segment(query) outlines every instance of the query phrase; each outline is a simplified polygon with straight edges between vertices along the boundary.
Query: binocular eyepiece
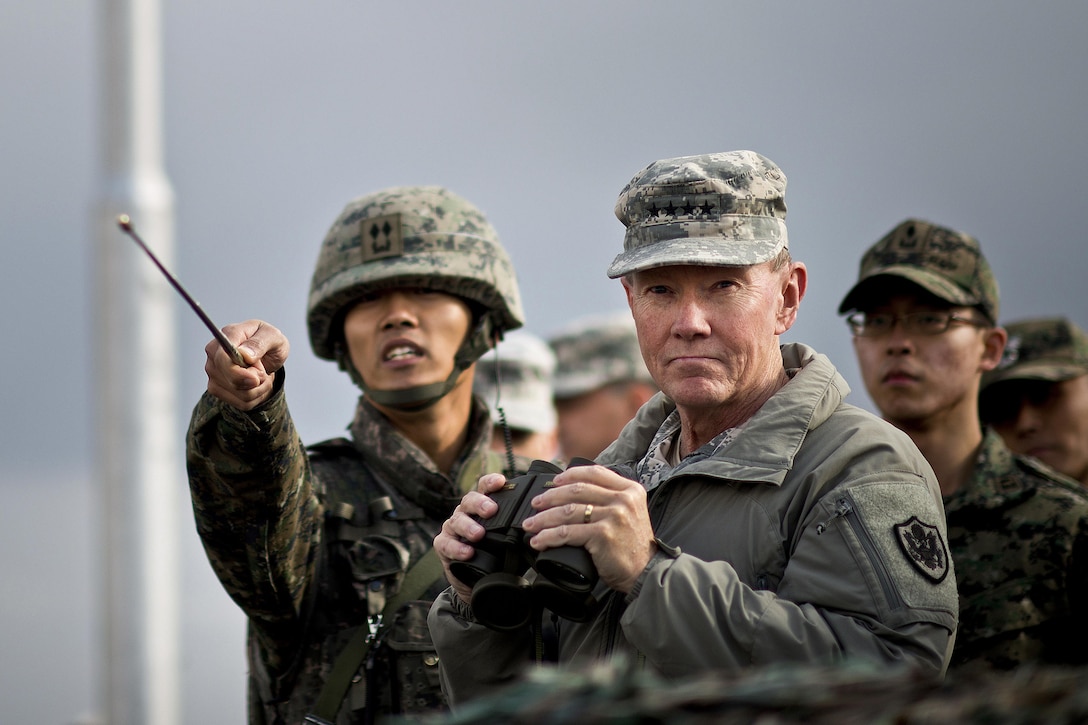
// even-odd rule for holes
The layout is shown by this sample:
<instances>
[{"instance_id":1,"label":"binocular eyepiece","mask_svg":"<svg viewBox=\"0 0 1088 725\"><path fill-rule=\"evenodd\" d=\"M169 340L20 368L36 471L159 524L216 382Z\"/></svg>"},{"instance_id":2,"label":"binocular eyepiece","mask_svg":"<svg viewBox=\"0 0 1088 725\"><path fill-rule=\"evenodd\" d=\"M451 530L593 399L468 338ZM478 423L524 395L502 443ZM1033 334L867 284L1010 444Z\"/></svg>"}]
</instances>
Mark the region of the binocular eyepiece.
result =
<instances>
[{"instance_id":1,"label":"binocular eyepiece","mask_svg":"<svg viewBox=\"0 0 1088 725\"><path fill-rule=\"evenodd\" d=\"M589 554L583 547L565 546L538 552L530 547L521 523L534 513L531 504L532 499L553 485L553 478L563 470L548 461L534 460L525 475L508 480L504 487L489 496L499 505L496 514L488 519L475 518L485 529L484 537L474 545L477 553L468 562L451 562L449 571L459 580L473 587L471 605L476 619L490 628L505 631L520 629L530 623L535 608L542 607L572 621L585 621L594 613L597 603L591 592L598 581L598 574ZM593 461L575 457L568 466L593 465ZM531 585L523 575L530 567L537 573Z\"/></svg>"}]
</instances>

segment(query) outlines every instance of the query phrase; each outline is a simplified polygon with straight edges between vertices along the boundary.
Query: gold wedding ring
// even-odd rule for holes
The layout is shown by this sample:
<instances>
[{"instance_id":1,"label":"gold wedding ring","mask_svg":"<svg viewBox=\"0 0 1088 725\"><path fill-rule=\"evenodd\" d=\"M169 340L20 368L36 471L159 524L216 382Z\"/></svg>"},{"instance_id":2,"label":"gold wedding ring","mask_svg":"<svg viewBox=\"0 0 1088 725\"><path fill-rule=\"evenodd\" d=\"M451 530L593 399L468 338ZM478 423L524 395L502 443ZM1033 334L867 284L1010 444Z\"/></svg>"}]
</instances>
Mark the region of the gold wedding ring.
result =
<instances>
[{"instance_id":1,"label":"gold wedding ring","mask_svg":"<svg viewBox=\"0 0 1088 725\"><path fill-rule=\"evenodd\" d=\"M593 510L593 504L587 504L584 513L583 519L583 523L586 524L590 523Z\"/></svg>"}]
</instances>

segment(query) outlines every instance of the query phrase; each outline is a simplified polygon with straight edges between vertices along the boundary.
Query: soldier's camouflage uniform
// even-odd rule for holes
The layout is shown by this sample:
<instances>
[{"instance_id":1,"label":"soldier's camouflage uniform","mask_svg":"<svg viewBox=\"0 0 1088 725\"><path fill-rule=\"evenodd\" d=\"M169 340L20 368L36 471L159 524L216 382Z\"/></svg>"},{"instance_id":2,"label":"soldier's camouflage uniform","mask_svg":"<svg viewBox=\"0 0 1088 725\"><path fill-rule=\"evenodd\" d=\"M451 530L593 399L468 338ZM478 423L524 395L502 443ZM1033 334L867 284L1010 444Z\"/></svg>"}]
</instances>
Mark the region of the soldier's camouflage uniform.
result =
<instances>
[{"instance_id":1,"label":"soldier's camouflage uniform","mask_svg":"<svg viewBox=\"0 0 1088 725\"><path fill-rule=\"evenodd\" d=\"M367 598L378 611L402 572L423 554L461 497L457 481L440 472L422 451L394 430L384 417L362 398L350 428L352 440L336 439L305 449L299 440L281 389L259 408L246 414L205 393L194 411L187 444L189 476L197 527L211 564L227 591L248 616L249 722L297 725L312 707L335 660L358 626L366 626ZM377 658L370 691L376 714L395 712L417 713L446 708L437 681L437 660L425 624L430 602L446 585L443 579L432 586L425 599L402 608ZM502 458L488 452L491 425L486 407L475 402L469 441L453 476L471 485L483 472L502 471ZM363 722L361 714L347 712L368 702L365 680L353 685L337 723ZM382 505L371 503L388 496L393 512L381 516Z\"/></svg>"},{"instance_id":2,"label":"soldier's camouflage uniform","mask_svg":"<svg viewBox=\"0 0 1088 725\"><path fill-rule=\"evenodd\" d=\"M1088 664L1088 502L1088 492L1031 459L1010 453L995 432L988 430L970 484L945 498L949 551L955 565L960 599L959 631L950 666L981 665L1006 670L1025 663L1052 664Z\"/></svg>"},{"instance_id":3,"label":"soldier's camouflage uniform","mask_svg":"<svg viewBox=\"0 0 1088 725\"><path fill-rule=\"evenodd\" d=\"M248 616L249 716L251 725L297 725L311 711L343 725L373 721L386 713L417 714L445 709L437 678L437 658L425 624L429 604L446 583L436 581L420 598L384 615L382 634L333 716L335 688L321 697L323 687L350 639L387 605L466 491L483 473L504 471L504 457L489 450L492 427L486 405L474 398L462 451L448 476L437 468L425 452L395 430L375 406L419 411L443 397L495 340L524 323L513 266L486 217L473 204L440 186L391 187L350 201L325 235L311 283L307 319L311 345L317 357L337 361L363 391L348 439L341 438L304 448L294 427L283 393L284 371L277 371L271 396L253 411L243 412L205 393L193 413L187 441L188 469L197 527L210 561L222 584ZM396 390L370 388L355 368L343 336L343 317L359 300L388 289L431 289L462 299L474 317L445 381ZM509 464L521 473L528 465L517 459Z\"/></svg>"}]
</instances>

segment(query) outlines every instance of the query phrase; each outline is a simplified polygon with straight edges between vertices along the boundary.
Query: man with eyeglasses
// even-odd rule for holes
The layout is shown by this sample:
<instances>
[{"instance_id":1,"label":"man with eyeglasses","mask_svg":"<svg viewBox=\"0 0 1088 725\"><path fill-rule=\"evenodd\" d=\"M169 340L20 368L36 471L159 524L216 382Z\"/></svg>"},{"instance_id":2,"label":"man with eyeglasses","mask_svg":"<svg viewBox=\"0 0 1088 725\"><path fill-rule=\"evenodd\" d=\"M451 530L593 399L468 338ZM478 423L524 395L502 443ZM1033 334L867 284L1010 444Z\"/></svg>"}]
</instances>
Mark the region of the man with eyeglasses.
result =
<instances>
[{"instance_id":1,"label":"man with eyeglasses","mask_svg":"<svg viewBox=\"0 0 1088 725\"><path fill-rule=\"evenodd\" d=\"M1012 453L995 432L983 428L978 415L978 394L983 373L994 369L1001 359L1007 335L998 325L998 286L977 241L968 235L914 218L901 223L864 253L858 281L839 305L853 333L855 350L866 389L883 417L907 433L930 463L940 483L946 511L950 553L955 567L960 598L960 625L950 667L979 666L1006 669L1029 663L1088 664L1088 627L1083 614L1088 597L1088 493L1039 462Z\"/></svg>"}]
</instances>

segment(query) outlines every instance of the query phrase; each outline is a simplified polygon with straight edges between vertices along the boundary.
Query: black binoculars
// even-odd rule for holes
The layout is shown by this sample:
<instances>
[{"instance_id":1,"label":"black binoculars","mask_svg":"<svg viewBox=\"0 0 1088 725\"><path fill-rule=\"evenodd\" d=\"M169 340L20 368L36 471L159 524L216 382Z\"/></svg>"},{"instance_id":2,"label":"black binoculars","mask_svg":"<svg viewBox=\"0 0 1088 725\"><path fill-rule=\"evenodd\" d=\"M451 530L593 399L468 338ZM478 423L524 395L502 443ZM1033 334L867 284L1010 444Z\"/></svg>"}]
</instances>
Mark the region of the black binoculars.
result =
<instances>
[{"instance_id":1,"label":"black binoculars","mask_svg":"<svg viewBox=\"0 0 1088 725\"><path fill-rule=\"evenodd\" d=\"M562 617L575 621L585 621L595 612L597 602L591 593L599 577L589 553L583 547L563 546L538 552L530 547L521 523L534 513L531 504L532 499L553 485L552 480L562 469L547 461L534 460L525 475L508 480L503 488L489 495L499 506L496 515L486 519L474 517L485 529L484 537L475 544L476 555L468 562L451 562L449 571L460 581L472 586L471 604L476 620L495 630L510 631L527 626L537 608L545 608ZM568 466L593 465L593 460L574 458ZM523 575L530 567L537 573L531 585Z\"/></svg>"}]
</instances>

